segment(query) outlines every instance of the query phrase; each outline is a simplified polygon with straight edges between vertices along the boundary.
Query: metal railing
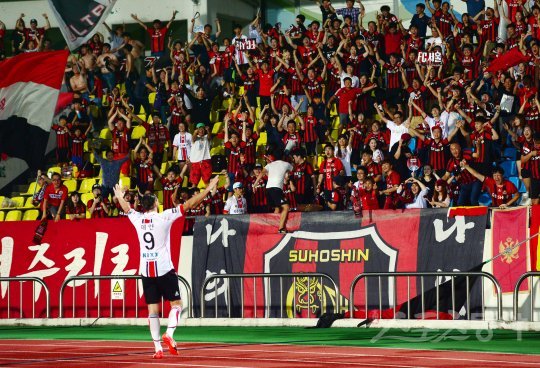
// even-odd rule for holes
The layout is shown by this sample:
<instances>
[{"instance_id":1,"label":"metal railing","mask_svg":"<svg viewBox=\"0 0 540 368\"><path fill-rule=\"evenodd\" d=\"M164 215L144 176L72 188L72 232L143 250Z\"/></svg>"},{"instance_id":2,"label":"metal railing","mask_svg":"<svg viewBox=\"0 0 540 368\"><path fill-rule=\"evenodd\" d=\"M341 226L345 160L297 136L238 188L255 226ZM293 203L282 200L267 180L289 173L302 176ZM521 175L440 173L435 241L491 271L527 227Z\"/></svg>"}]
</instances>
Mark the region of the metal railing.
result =
<instances>
[{"instance_id":1,"label":"metal railing","mask_svg":"<svg viewBox=\"0 0 540 368\"><path fill-rule=\"evenodd\" d=\"M519 315L518 316L519 306L519 295L520 291L519 290L521 285L525 280L529 278L540 277L540 272L527 272L520 277L516 283L513 294L513 313L514 321L518 321ZM529 321L534 323L534 317L535 299L536 295L535 290L535 285L533 281L530 287L531 288L530 293L530 317Z\"/></svg>"},{"instance_id":2,"label":"metal railing","mask_svg":"<svg viewBox=\"0 0 540 368\"><path fill-rule=\"evenodd\" d=\"M10 288L10 284L15 282L19 282L19 318L23 318L23 286L22 286L24 282L32 282L32 318L35 318L35 305L36 307L35 298L35 289L36 283L40 284L44 290L46 306L46 318L50 318L50 294L49 289L45 282L41 279L36 277L0 277L0 282L8 282L7 291L7 318L11 318L11 305Z\"/></svg>"},{"instance_id":3,"label":"metal railing","mask_svg":"<svg viewBox=\"0 0 540 368\"><path fill-rule=\"evenodd\" d=\"M230 279L240 279L240 298L241 318L244 318L244 279L253 279L253 304L254 318L257 318L257 279L263 279L266 296L264 305L266 318L270 316L271 301L270 297L271 293L271 287L269 281L272 279L279 279L280 310L279 314L279 318L283 318L284 307L283 298L283 279L285 278L294 280L292 285L294 292L292 309L296 312L297 302L296 298L297 282L297 278L307 278L307 289L310 294L312 283L320 280L320 289L324 291L324 284L323 280L327 280L331 286L335 295L334 312L338 313L340 296L339 289L336 283L328 274L322 273L274 273L270 274L262 273L249 273L247 274L217 274L207 277L202 286L200 298L201 314L201 318L204 318L206 310L205 291L209 283L222 279L227 282L226 289L228 303L227 304L227 316L231 319L231 288L228 281ZM218 318L218 288L214 287L214 318ZM308 318L312 316L311 309L311 298L308 294L307 303ZM323 298L319 298L320 302L321 311L328 307L324 303ZM296 313L292 313L294 317Z\"/></svg>"},{"instance_id":4,"label":"metal railing","mask_svg":"<svg viewBox=\"0 0 540 368\"><path fill-rule=\"evenodd\" d=\"M497 320L502 320L502 296L500 284L494 276L485 272L371 272L358 275L351 284L349 296L349 306L350 318L354 318L354 299L356 286L361 279L364 279L365 292L365 314L367 319L369 305L368 300L368 278L376 277L378 280L378 308L380 315L383 309L382 290L381 277L389 278L388 283L388 305L393 308L394 320L396 317L397 291L396 284L396 277L407 277L407 302L417 295L411 295L410 277L420 277L420 289L419 294L421 299L422 319L425 318L426 307L424 297L424 292L434 288L425 286L424 277L450 277L451 287L451 297L452 311L456 311L455 288L455 277L465 277L466 287L466 307L467 319L470 319L470 277L480 277L482 281L481 284L482 318L485 319L484 285L483 280L487 279L491 281L495 287L497 303ZM435 282L437 320L439 318L439 291L441 283ZM407 303L407 319L411 319L411 303Z\"/></svg>"},{"instance_id":5,"label":"metal railing","mask_svg":"<svg viewBox=\"0 0 540 368\"><path fill-rule=\"evenodd\" d=\"M69 283L77 281L86 281L97 280L98 285L96 287L98 291L97 294L97 318L101 317L101 294L99 291L99 284L100 280L140 280L143 278L139 275L120 275L94 276L88 275L90 276L77 276L66 279L61 286L59 298L59 317L64 318L64 306L63 297L65 288L67 287ZM186 288L187 297L188 318L192 318L192 292L191 287L185 278L178 275L178 280ZM138 318L139 302L139 298L138 283L135 283L135 318ZM85 318L88 318L88 281L85 284L85 301L84 305L85 311ZM75 316L76 305L75 298L76 287L72 287L72 315ZM122 300L122 318L125 318L126 312L126 293L123 291ZM109 302L110 316L113 316L113 302L112 293L110 293ZM163 315L163 306L164 302L162 298L161 305L161 312Z\"/></svg>"}]
</instances>

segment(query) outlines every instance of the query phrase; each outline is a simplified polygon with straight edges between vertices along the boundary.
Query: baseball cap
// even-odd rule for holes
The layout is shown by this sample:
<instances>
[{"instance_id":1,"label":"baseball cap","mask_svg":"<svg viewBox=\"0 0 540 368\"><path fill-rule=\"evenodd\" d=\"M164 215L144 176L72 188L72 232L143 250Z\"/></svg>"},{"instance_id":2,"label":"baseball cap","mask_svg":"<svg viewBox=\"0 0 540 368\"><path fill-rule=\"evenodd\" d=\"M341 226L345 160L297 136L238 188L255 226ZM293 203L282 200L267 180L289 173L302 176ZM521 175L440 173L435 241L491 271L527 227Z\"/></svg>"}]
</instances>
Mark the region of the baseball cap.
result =
<instances>
[{"instance_id":1,"label":"baseball cap","mask_svg":"<svg viewBox=\"0 0 540 368\"><path fill-rule=\"evenodd\" d=\"M98 189L101 190L101 185L99 184L95 184L92 186L92 190Z\"/></svg>"},{"instance_id":2,"label":"baseball cap","mask_svg":"<svg viewBox=\"0 0 540 368\"><path fill-rule=\"evenodd\" d=\"M243 188L243 184L240 182L235 182L233 185L233 189L236 189Z\"/></svg>"},{"instance_id":3,"label":"baseball cap","mask_svg":"<svg viewBox=\"0 0 540 368\"><path fill-rule=\"evenodd\" d=\"M256 169L262 169L263 166L261 165L263 164L257 163L254 165L255 170Z\"/></svg>"},{"instance_id":4,"label":"baseball cap","mask_svg":"<svg viewBox=\"0 0 540 368\"><path fill-rule=\"evenodd\" d=\"M31 19L30 22L32 24L37 24L37 20L35 19Z\"/></svg>"},{"instance_id":5,"label":"baseball cap","mask_svg":"<svg viewBox=\"0 0 540 368\"><path fill-rule=\"evenodd\" d=\"M407 133L403 133L405 134L402 134L401 138L403 141L407 141L411 139L411 135Z\"/></svg>"},{"instance_id":6,"label":"baseball cap","mask_svg":"<svg viewBox=\"0 0 540 368\"><path fill-rule=\"evenodd\" d=\"M197 130L199 128L204 128L205 126L205 124L203 123L198 123L196 126Z\"/></svg>"}]
</instances>

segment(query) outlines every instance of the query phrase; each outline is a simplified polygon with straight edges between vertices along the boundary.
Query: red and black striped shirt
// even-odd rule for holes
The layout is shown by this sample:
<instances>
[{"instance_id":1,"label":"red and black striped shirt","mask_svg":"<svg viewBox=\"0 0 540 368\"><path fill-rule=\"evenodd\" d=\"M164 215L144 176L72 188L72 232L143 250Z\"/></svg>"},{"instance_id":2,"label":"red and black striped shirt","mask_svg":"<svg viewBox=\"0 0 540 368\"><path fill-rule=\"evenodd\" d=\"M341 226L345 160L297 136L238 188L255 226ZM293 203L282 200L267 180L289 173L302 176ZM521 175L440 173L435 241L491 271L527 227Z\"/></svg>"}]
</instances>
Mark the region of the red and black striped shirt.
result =
<instances>
[{"instance_id":1,"label":"red and black striped shirt","mask_svg":"<svg viewBox=\"0 0 540 368\"><path fill-rule=\"evenodd\" d=\"M322 90L324 83L324 82L321 77L317 77L313 79L305 78L304 77L303 83L307 90L309 96L313 99L316 94L322 94Z\"/></svg>"},{"instance_id":2,"label":"red and black striped shirt","mask_svg":"<svg viewBox=\"0 0 540 368\"><path fill-rule=\"evenodd\" d=\"M316 126L318 122L315 116L306 116L304 119L304 141L307 143L315 142L317 139L317 135L315 129Z\"/></svg>"},{"instance_id":3,"label":"red and black striped shirt","mask_svg":"<svg viewBox=\"0 0 540 368\"><path fill-rule=\"evenodd\" d=\"M296 211L298 206L297 203L295 194L291 189L289 184L284 184L283 189L283 193L285 198L288 202L291 211Z\"/></svg>"},{"instance_id":4,"label":"red and black striped shirt","mask_svg":"<svg viewBox=\"0 0 540 368\"><path fill-rule=\"evenodd\" d=\"M292 173L294 178L294 182L296 186L296 195L305 195L310 192L313 184L312 179L313 174L314 176L314 170L310 163L305 162L299 165L295 165Z\"/></svg>"},{"instance_id":5,"label":"red and black striped shirt","mask_svg":"<svg viewBox=\"0 0 540 368\"><path fill-rule=\"evenodd\" d=\"M401 73L399 69L399 64L392 65L388 63L385 63L382 68L386 70L386 87L389 89L397 89L401 88L402 81L401 80Z\"/></svg>"},{"instance_id":6,"label":"red and black striped shirt","mask_svg":"<svg viewBox=\"0 0 540 368\"><path fill-rule=\"evenodd\" d=\"M253 132L251 136L246 138L247 139L244 151L245 153L245 160L246 164L251 165L255 164L256 160L256 155L257 141L259 137L257 133Z\"/></svg>"},{"instance_id":7,"label":"red and black striped shirt","mask_svg":"<svg viewBox=\"0 0 540 368\"><path fill-rule=\"evenodd\" d=\"M480 133L475 131L470 134L470 138L472 142L472 146L478 150L478 157L474 158L474 162L481 163L485 162L487 158L486 155L486 140L493 140L491 130L484 130Z\"/></svg>"},{"instance_id":8,"label":"red and black striped shirt","mask_svg":"<svg viewBox=\"0 0 540 368\"><path fill-rule=\"evenodd\" d=\"M446 171L453 174L454 176L458 178L458 182L461 184L469 184L475 181L475 177L467 170L460 167L460 162L464 159L452 157L447 164Z\"/></svg>"},{"instance_id":9,"label":"red and black striped shirt","mask_svg":"<svg viewBox=\"0 0 540 368\"><path fill-rule=\"evenodd\" d=\"M175 180L171 182L167 178L163 178L162 177L161 182L163 189L163 208L164 210L169 209L174 207L173 199L172 196L177 186L182 185L179 181L179 179L175 179Z\"/></svg>"},{"instance_id":10,"label":"red and black striped shirt","mask_svg":"<svg viewBox=\"0 0 540 368\"><path fill-rule=\"evenodd\" d=\"M267 205L266 190L265 190L268 179L267 176L263 176L263 178L258 183L257 187L253 187L254 184L257 178L256 176L250 176L247 178L248 184L248 188L250 195L250 207L261 207Z\"/></svg>"},{"instance_id":11,"label":"red and black striped shirt","mask_svg":"<svg viewBox=\"0 0 540 368\"><path fill-rule=\"evenodd\" d=\"M86 140L86 135L82 134L78 137L73 134L71 134L72 141L71 142L71 156L74 157L81 157L83 156L84 148L84 144Z\"/></svg>"},{"instance_id":12,"label":"red and black striped shirt","mask_svg":"<svg viewBox=\"0 0 540 368\"><path fill-rule=\"evenodd\" d=\"M224 200L224 196L227 192L226 188L222 187L216 189L216 191L213 196L208 196L206 200L207 204L211 205L210 206L210 210L212 215L218 215L223 214L224 204L225 204Z\"/></svg>"},{"instance_id":13,"label":"red and black striped shirt","mask_svg":"<svg viewBox=\"0 0 540 368\"><path fill-rule=\"evenodd\" d=\"M433 137L423 142L429 147L429 162L434 170L441 170L445 169L445 162L446 164L445 155L445 150L448 144L449 143L447 139L441 139L437 143Z\"/></svg>"},{"instance_id":14,"label":"red and black striped shirt","mask_svg":"<svg viewBox=\"0 0 540 368\"><path fill-rule=\"evenodd\" d=\"M129 129L125 126L122 131L115 127L112 131L112 150L115 154L119 154L126 155L129 151L129 141L128 143L129 135Z\"/></svg>"},{"instance_id":15,"label":"red and black striped shirt","mask_svg":"<svg viewBox=\"0 0 540 368\"><path fill-rule=\"evenodd\" d=\"M229 173L233 173L237 172L240 160L239 157L240 154L246 146L246 142L241 141L234 147L231 142L225 142L224 147L225 145L226 154L228 158L228 169L227 169Z\"/></svg>"},{"instance_id":16,"label":"red and black striped shirt","mask_svg":"<svg viewBox=\"0 0 540 368\"><path fill-rule=\"evenodd\" d=\"M168 27L163 27L159 29L156 29L152 27L148 27L147 29L147 33L148 33L151 39L151 52L155 53L158 52L163 52L164 48L165 38L168 31Z\"/></svg>"},{"instance_id":17,"label":"red and black striped shirt","mask_svg":"<svg viewBox=\"0 0 540 368\"><path fill-rule=\"evenodd\" d=\"M68 124L64 126L61 126L57 124L53 124L52 128L56 133L57 148L61 149L65 149L69 148L69 135L70 137L69 129L71 129L71 124Z\"/></svg>"},{"instance_id":18,"label":"red and black striped shirt","mask_svg":"<svg viewBox=\"0 0 540 368\"><path fill-rule=\"evenodd\" d=\"M154 182L154 178L153 163L151 159L146 159L148 160L143 161L138 157L134 162L135 167L137 172L137 185L141 184L145 185ZM153 190L153 187L148 187L149 190Z\"/></svg>"}]
</instances>

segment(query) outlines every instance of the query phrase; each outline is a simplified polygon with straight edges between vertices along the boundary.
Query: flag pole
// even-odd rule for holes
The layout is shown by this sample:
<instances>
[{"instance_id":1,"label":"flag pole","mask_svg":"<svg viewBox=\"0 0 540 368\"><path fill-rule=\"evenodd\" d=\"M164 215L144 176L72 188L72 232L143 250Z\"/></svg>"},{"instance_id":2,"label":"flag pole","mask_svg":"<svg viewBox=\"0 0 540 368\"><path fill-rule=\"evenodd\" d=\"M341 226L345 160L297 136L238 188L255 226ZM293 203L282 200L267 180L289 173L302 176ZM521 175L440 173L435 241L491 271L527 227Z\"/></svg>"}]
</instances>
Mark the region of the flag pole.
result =
<instances>
[{"instance_id":1,"label":"flag pole","mask_svg":"<svg viewBox=\"0 0 540 368\"><path fill-rule=\"evenodd\" d=\"M509 247L492 258L484 262L484 265L489 263L504 255L508 254L516 248L536 237L540 236L540 233L536 233L528 238L516 244L511 247Z\"/></svg>"}]
</instances>

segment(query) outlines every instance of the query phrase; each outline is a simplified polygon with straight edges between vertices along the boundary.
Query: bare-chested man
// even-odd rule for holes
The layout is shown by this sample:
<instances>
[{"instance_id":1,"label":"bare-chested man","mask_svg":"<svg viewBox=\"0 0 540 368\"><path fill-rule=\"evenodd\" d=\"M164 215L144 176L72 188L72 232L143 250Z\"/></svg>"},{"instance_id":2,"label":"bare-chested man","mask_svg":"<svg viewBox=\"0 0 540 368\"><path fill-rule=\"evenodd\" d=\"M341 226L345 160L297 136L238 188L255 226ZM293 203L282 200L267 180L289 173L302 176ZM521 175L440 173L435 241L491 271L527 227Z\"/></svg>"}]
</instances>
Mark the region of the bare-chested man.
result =
<instances>
[{"instance_id":1,"label":"bare-chested man","mask_svg":"<svg viewBox=\"0 0 540 368\"><path fill-rule=\"evenodd\" d=\"M87 76L83 61L79 61L78 63L73 64L72 69L74 75L70 79L70 85L73 92L81 93L79 94L83 95L87 95L89 93Z\"/></svg>"},{"instance_id":2,"label":"bare-chested man","mask_svg":"<svg viewBox=\"0 0 540 368\"><path fill-rule=\"evenodd\" d=\"M119 63L117 58L111 51L111 45L106 42L103 46L103 51L101 55L97 59L97 64L100 69L101 73L101 78L104 84L109 91L112 91L116 84L115 73L117 67Z\"/></svg>"}]
</instances>

